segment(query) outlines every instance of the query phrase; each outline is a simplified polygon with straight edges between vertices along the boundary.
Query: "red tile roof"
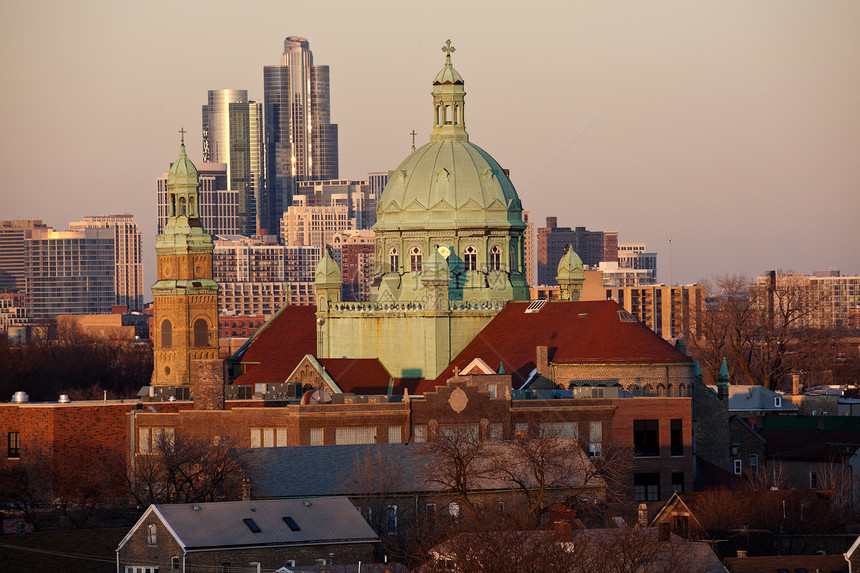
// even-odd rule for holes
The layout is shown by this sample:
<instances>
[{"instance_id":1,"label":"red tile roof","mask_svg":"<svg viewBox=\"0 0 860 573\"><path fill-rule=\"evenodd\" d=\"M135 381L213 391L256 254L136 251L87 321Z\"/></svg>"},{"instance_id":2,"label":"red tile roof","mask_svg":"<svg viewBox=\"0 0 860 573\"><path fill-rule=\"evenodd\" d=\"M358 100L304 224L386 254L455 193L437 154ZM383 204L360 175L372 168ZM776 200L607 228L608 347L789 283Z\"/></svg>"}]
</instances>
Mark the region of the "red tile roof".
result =
<instances>
[{"instance_id":1,"label":"red tile roof","mask_svg":"<svg viewBox=\"0 0 860 573\"><path fill-rule=\"evenodd\" d=\"M549 346L549 361L559 364L596 364L689 363L690 359L643 324L637 321L614 301L559 302L550 300L538 312L526 313L530 302L509 302L499 314L488 324L435 381L438 386L452 376L454 367L464 369L474 358L480 358L495 369L501 362L505 373L512 373L514 386L524 383L535 368L536 346Z\"/></svg>"},{"instance_id":2,"label":"red tile roof","mask_svg":"<svg viewBox=\"0 0 860 573\"><path fill-rule=\"evenodd\" d=\"M391 382L391 376L378 359L338 358L340 359L318 359L319 363L324 367L327 373L344 393L352 393L362 395L383 395L388 394Z\"/></svg>"},{"instance_id":3,"label":"red tile roof","mask_svg":"<svg viewBox=\"0 0 860 573\"><path fill-rule=\"evenodd\" d=\"M317 350L316 333L316 306L286 306L267 322L249 343L241 357L241 362L245 371L233 384L278 383L284 382L305 355L310 354L315 355Z\"/></svg>"}]
</instances>

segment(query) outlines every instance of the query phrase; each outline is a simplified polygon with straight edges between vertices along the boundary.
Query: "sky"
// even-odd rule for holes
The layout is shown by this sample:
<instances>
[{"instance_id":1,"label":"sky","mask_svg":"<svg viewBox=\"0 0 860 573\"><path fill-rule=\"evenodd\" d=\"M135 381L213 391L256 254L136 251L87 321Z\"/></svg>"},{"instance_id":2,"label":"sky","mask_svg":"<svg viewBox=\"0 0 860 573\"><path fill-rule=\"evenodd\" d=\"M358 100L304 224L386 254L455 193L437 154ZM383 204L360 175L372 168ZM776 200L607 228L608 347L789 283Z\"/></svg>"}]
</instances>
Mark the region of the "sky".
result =
<instances>
[{"instance_id":1,"label":"sky","mask_svg":"<svg viewBox=\"0 0 860 573\"><path fill-rule=\"evenodd\" d=\"M542 1L435 1L393 0L280 2L200 0L146 2L35 0L0 4L0 110L0 219L36 218L61 231L86 215L132 212L142 231L146 285L155 279L156 180L178 156L180 127L185 127L189 158L201 163L201 108L210 89L247 89L251 98L262 100L262 67L279 63L285 36L308 37L315 63L330 65L332 121L339 125L341 178L364 179L368 172L393 170L409 153L413 128L419 145L428 140L432 124L431 82L445 61L441 48L449 37L456 49L452 62L466 82L465 122L472 142L487 150L509 173L525 207L540 227L547 215L558 216L559 225L618 232L620 242L643 242L659 255L659 280L669 282L669 237L672 241L672 281L685 284L728 272L757 276L772 268L805 272L833 268L860 275L860 2L853 0Z\"/></svg>"}]
</instances>

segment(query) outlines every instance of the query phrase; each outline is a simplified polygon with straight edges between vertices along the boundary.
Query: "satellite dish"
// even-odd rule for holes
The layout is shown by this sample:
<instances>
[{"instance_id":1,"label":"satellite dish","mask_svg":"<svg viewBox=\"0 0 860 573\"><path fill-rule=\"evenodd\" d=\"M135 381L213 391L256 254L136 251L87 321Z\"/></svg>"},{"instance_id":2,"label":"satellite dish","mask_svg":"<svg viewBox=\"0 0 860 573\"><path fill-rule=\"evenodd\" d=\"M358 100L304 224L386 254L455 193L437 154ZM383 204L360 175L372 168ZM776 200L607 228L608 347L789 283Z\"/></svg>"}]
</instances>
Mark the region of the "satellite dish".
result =
<instances>
[{"instance_id":1,"label":"satellite dish","mask_svg":"<svg viewBox=\"0 0 860 573\"><path fill-rule=\"evenodd\" d=\"M312 405L327 404L332 402L332 395L323 389L314 389L303 394L302 401L302 405Z\"/></svg>"}]
</instances>

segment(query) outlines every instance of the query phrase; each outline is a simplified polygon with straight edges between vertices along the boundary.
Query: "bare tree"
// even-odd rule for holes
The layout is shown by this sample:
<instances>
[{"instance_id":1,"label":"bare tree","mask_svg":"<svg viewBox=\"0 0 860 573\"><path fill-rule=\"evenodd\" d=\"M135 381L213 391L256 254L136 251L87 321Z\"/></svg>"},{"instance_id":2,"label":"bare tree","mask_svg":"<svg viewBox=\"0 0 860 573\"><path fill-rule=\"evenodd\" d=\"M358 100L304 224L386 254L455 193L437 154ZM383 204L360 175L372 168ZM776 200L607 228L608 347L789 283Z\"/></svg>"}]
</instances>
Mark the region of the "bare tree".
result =
<instances>
[{"instance_id":1,"label":"bare tree","mask_svg":"<svg viewBox=\"0 0 860 573\"><path fill-rule=\"evenodd\" d=\"M247 461L234 447L238 440L230 433L221 431L215 437L191 435L179 432L173 433L163 432L155 441L152 454L137 454L127 474L128 491L140 506L154 503L179 503L233 500L241 498L242 480L249 470Z\"/></svg>"},{"instance_id":2,"label":"bare tree","mask_svg":"<svg viewBox=\"0 0 860 573\"><path fill-rule=\"evenodd\" d=\"M787 272L780 272L773 281L765 285L750 285L750 279L744 275L724 275L715 277L712 281L703 281L706 295L705 307L699 313L696 332L690 343L690 349L711 381L715 380L723 358L727 360L731 371L749 384L762 385L775 391L786 375L795 370L811 370L820 368L821 357L833 353L837 340L835 330L829 326L818 324L813 319L821 302L800 278Z\"/></svg>"}]
</instances>

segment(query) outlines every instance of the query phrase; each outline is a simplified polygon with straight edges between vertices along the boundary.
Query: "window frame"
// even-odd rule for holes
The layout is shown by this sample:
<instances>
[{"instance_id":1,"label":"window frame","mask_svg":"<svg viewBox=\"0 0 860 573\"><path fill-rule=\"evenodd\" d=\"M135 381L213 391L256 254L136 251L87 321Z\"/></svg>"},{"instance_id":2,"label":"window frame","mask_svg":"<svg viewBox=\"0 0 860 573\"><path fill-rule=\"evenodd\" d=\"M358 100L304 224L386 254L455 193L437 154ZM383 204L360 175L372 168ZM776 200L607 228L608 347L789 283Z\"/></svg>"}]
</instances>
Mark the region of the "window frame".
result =
<instances>
[{"instance_id":1,"label":"window frame","mask_svg":"<svg viewBox=\"0 0 860 573\"><path fill-rule=\"evenodd\" d=\"M20 432L16 431L9 431L7 435L7 459L20 459Z\"/></svg>"},{"instance_id":2,"label":"window frame","mask_svg":"<svg viewBox=\"0 0 860 573\"><path fill-rule=\"evenodd\" d=\"M463 256L464 270L468 272L469 271L477 271L477 258L478 252L477 248L472 245L470 245L465 248L463 252Z\"/></svg>"}]
</instances>

